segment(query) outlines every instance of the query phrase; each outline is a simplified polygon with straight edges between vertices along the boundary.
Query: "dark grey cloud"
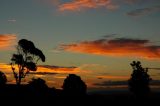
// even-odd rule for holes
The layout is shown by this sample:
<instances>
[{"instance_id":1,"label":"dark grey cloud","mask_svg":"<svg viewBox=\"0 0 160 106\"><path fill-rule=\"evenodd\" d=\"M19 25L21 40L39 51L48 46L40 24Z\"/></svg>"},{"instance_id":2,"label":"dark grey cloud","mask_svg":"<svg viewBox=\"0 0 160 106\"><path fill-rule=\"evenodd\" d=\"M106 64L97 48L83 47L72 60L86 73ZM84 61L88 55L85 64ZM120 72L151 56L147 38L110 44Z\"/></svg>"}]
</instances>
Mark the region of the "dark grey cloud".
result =
<instances>
[{"instance_id":1,"label":"dark grey cloud","mask_svg":"<svg viewBox=\"0 0 160 106\"><path fill-rule=\"evenodd\" d=\"M151 41L147 40L136 39L124 38L114 38L116 39L112 39L107 42L110 44L115 44L113 45L118 44L116 45L123 44L136 44L140 45L138 44L143 45L148 43Z\"/></svg>"},{"instance_id":2,"label":"dark grey cloud","mask_svg":"<svg viewBox=\"0 0 160 106\"><path fill-rule=\"evenodd\" d=\"M57 69L61 68L74 69L78 67L72 66L67 67L65 66L61 66L49 65L39 65L39 67L41 67L51 69Z\"/></svg>"},{"instance_id":3,"label":"dark grey cloud","mask_svg":"<svg viewBox=\"0 0 160 106\"><path fill-rule=\"evenodd\" d=\"M127 86L128 85L128 81L127 80L125 81L104 81L100 83L94 83L93 85L106 87L105 86L107 87L108 86L125 86L123 85ZM150 86L160 86L160 80L153 80L150 82Z\"/></svg>"},{"instance_id":4,"label":"dark grey cloud","mask_svg":"<svg viewBox=\"0 0 160 106\"><path fill-rule=\"evenodd\" d=\"M128 81L103 81L105 82L98 83L94 83L94 85L99 86L117 86L124 85L128 85Z\"/></svg>"},{"instance_id":5,"label":"dark grey cloud","mask_svg":"<svg viewBox=\"0 0 160 106\"><path fill-rule=\"evenodd\" d=\"M28 74L35 75L55 75L59 73L51 72L31 72Z\"/></svg>"},{"instance_id":6,"label":"dark grey cloud","mask_svg":"<svg viewBox=\"0 0 160 106\"><path fill-rule=\"evenodd\" d=\"M157 13L155 12L160 13L160 5L159 5L157 6L156 6L145 8L138 9L131 11L126 14L129 16L137 16L135 17L140 16L147 15L153 13Z\"/></svg>"},{"instance_id":7,"label":"dark grey cloud","mask_svg":"<svg viewBox=\"0 0 160 106\"><path fill-rule=\"evenodd\" d=\"M107 34L102 37L107 38L112 38L116 36L117 35L119 34Z\"/></svg>"}]
</instances>

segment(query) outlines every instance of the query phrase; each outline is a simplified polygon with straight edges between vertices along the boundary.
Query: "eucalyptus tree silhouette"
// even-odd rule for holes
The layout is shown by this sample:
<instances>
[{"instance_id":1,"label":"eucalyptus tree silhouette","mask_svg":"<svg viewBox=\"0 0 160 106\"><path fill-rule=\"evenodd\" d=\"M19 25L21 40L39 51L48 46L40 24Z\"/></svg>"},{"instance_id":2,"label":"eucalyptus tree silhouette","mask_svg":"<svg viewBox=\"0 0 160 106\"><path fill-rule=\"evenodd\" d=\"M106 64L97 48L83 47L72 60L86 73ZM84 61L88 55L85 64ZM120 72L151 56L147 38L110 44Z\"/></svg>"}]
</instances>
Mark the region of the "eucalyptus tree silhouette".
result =
<instances>
[{"instance_id":1,"label":"eucalyptus tree silhouette","mask_svg":"<svg viewBox=\"0 0 160 106\"><path fill-rule=\"evenodd\" d=\"M68 75L66 79L65 79L62 87L65 95L72 96L81 96L86 95L87 86L86 85L81 79L80 76L78 76L74 74L69 74L69 77Z\"/></svg>"},{"instance_id":2,"label":"eucalyptus tree silhouette","mask_svg":"<svg viewBox=\"0 0 160 106\"><path fill-rule=\"evenodd\" d=\"M141 66L141 62L137 61L138 62L134 61L129 65L131 65L133 69L133 73L131 74L131 78L129 79L129 83L128 81L130 91L134 93L138 96L143 96L149 93L150 91L149 83L151 80L151 79L148 73L148 68L144 68Z\"/></svg>"},{"instance_id":3,"label":"eucalyptus tree silhouette","mask_svg":"<svg viewBox=\"0 0 160 106\"><path fill-rule=\"evenodd\" d=\"M7 79L6 75L2 72L0 70L0 87L2 87L6 84L7 80Z\"/></svg>"},{"instance_id":4,"label":"eucalyptus tree silhouette","mask_svg":"<svg viewBox=\"0 0 160 106\"><path fill-rule=\"evenodd\" d=\"M17 53L12 55L11 62L11 66L14 76L14 77L16 80L17 85L20 85L21 83L21 79L26 77L25 76L30 72L28 71L35 71L37 70L37 66L36 66L38 61L41 59L42 62L45 62L45 57L41 50L39 50L39 49L35 47L34 43L30 41L25 39L21 39L21 41L20 39L16 48L17 49Z\"/></svg>"}]
</instances>

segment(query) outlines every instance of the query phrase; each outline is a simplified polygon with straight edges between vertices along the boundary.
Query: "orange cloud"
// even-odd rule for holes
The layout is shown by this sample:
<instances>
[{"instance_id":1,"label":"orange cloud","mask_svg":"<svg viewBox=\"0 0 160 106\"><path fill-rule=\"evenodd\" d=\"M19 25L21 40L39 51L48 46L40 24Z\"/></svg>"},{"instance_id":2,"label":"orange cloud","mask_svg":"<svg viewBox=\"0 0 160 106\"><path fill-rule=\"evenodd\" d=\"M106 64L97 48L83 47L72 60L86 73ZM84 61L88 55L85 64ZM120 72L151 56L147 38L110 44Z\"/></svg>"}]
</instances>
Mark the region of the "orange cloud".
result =
<instances>
[{"instance_id":1,"label":"orange cloud","mask_svg":"<svg viewBox=\"0 0 160 106\"><path fill-rule=\"evenodd\" d=\"M51 3L58 8L59 11L79 11L83 10L90 9L105 8L109 10L115 10L125 5L134 5L139 4L148 3L148 4L153 2L158 0L67 0L63 1L63 0L62 1L58 0L49 0L50 2Z\"/></svg>"},{"instance_id":2,"label":"orange cloud","mask_svg":"<svg viewBox=\"0 0 160 106\"><path fill-rule=\"evenodd\" d=\"M118 6L117 5L112 3L112 0L72 0L72 1L60 4L59 6L59 10L62 11L68 10L69 11L79 11L83 9L96 8L102 7L106 7L108 9L112 10L118 8Z\"/></svg>"},{"instance_id":3,"label":"orange cloud","mask_svg":"<svg viewBox=\"0 0 160 106\"><path fill-rule=\"evenodd\" d=\"M5 73L11 73L12 71L11 70L11 66L9 64L1 63L0 63L0 71L4 72Z\"/></svg>"},{"instance_id":4,"label":"orange cloud","mask_svg":"<svg viewBox=\"0 0 160 106\"><path fill-rule=\"evenodd\" d=\"M112 79L117 80L121 80L119 79L124 80L129 79L129 76L119 76L107 75L102 75L98 76L95 76L99 79L105 79L114 80Z\"/></svg>"},{"instance_id":5,"label":"orange cloud","mask_svg":"<svg viewBox=\"0 0 160 106\"><path fill-rule=\"evenodd\" d=\"M67 77L65 76L56 76L53 78L61 79L65 79Z\"/></svg>"},{"instance_id":6,"label":"orange cloud","mask_svg":"<svg viewBox=\"0 0 160 106\"><path fill-rule=\"evenodd\" d=\"M5 50L12 49L10 48L14 45L17 38L15 34L0 34L0 50Z\"/></svg>"},{"instance_id":7,"label":"orange cloud","mask_svg":"<svg viewBox=\"0 0 160 106\"><path fill-rule=\"evenodd\" d=\"M54 75L60 73L66 74L69 73L76 73L80 71L79 68L75 67L65 67L55 66L45 65L41 65L39 66L38 67L38 68L36 72L33 72L31 71L32 76L33 75ZM0 63L0 71L2 71L6 73L12 73L11 66L8 64L4 63ZM17 68L16 66L16 70L19 70Z\"/></svg>"},{"instance_id":8,"label":"orange cloud","mask_svg":"<svg viewBox=\"0 0 160 106\"><path fill-rule=\"evenodd\" d=\"M80 53L93 54L107 56L131 56L145 58L155 59L158 58L159 60L160 56L160 46L155 45L151 45L149 40L132 39L124 38L118 38L114 39L109 39L111 40L103 39L91 41L83 41L79 43L65 44L61 44L59 48L65 51Z\"/></svg>"},{"instance_id":9,"label":"orange cloud","mask_svg":"<svg viewBox=\"0 0 160 106\"><path fill-rule=\"evenodd\" d=\"M98 70L100 70L100 68L104 68L104 66L103 65L93 64L84 64L78 67L72 67L74 66L68 67L59 66L47 65L39 65L37 69L38 70L34 72L30 71L30 74L33 75L37 75L35 76L42 75L50 75L65 74L90 74ZM11 74L12 73L11 66L8 64L4 63L0 63L0 71L2 71L8 74ZM15 66L16 70L18 70L17 66L16 68Z\"/></svg>"},{"instance_id":10,"label":"orange cloud","mask_svg":"<svg viewBox=\"0 0 160 106\"><path fill-rule=\"evenodd\" d=\"M49 72L47 73L51 72L60 73L66 73L64 74L71 73L75 73L79 72L79 69L76 67L64 67L58 66L44 65L40 65L39 67L38 65L38 70L36 71L41 72Z\"/></svg>"}]
</instances>

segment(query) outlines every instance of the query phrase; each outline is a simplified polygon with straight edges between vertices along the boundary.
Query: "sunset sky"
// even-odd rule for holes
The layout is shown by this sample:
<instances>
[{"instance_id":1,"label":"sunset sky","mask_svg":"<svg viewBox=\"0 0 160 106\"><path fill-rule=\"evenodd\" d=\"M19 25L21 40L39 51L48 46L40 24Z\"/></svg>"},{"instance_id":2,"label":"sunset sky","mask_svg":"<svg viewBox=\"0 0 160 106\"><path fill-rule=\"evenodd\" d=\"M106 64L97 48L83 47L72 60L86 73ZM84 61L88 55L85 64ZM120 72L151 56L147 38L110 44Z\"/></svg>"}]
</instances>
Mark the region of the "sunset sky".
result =
<instances>
[{"instance_id":1,"label":"sunset sky","mask_svg":"<svg viewBox=\"0 0 160 106\"><path fill-rule=\"evenodd\" d=\"M36 46L43 51L46 57L46 63L38 62L39 67L37 73L33 73L22 81L27 82L33 77L40 77L46 80L47 84L52 87L61 88L64 79L69 73L73 73L81 76L81 77L87 84L91 88L100 88L107 81L123 81L128 80L132 71L131 62L138 59L144 67L149 67L160 68L160 0L0 0L0 70L7 74L8 82L15 83L9 63L12 55L16 51L15 46L20 39L24 38L33 41ZM149 73L153 79L160 80L160 70L149 70Z\"/></svg>"}]
</instances>

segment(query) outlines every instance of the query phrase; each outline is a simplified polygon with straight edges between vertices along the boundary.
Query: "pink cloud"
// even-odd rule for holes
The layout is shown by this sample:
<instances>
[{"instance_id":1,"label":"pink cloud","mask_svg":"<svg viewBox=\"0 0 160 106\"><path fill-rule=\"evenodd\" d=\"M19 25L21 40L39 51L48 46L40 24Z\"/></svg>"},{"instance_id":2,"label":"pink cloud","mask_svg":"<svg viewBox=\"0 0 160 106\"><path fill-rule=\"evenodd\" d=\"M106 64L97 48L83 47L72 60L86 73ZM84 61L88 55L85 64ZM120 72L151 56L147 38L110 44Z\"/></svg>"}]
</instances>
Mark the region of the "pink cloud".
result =
<instances>
[{"instance_id":1,"label":"pink cloud","mask_svg":"<svg viewBox=\"0 0 160 106\"><path fill-rule=\"evenodd\" d=\"M108 9L113 10L119 7L118 6L118 5L115 4L111 1L113 0L72 0L72 1L64 3L61 3L59 6L59 10L62 11L68 10L69 11L79 11L85 9L90 9L95 8L106 7Z\"/></svg>"}]
</instances>

